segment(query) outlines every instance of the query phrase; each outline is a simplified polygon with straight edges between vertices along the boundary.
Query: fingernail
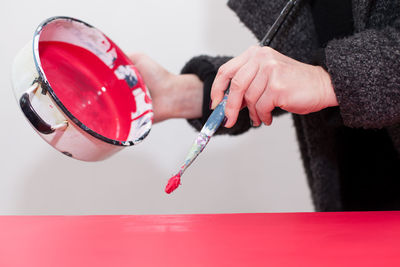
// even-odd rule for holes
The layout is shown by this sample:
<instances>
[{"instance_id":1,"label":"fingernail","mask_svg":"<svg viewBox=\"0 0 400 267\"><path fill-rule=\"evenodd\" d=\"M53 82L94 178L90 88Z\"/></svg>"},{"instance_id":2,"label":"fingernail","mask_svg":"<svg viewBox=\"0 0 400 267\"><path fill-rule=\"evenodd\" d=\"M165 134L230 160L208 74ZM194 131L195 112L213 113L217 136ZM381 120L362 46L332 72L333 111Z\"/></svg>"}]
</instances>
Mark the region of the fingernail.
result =
<instances>
[{"instance_id":1,"label":"fingernail","mask_svg":"<svg viewBox=\"0 0 400 267\"><path fill-rule=\"evenodd\" d=\"M254 128L259 128L261 125L261 123L257 125L255 125L254 121L250 120L251 127Z\"/></svg>"},{"instance_id":2,"label":"fingernail","mask_svg":"<svg viewBox=\"0 0 400 267\"><path fill-rule=\"evenodd\" d=\"M217 104L213 104L213 102L211 102L211 109L214 110L216 108Z\"/></svg>"},{"instance_id":3,"label":"fingernail","mask_svg":"<svg viewBox=\"0 0 400 267\"><path fill-rule=\"evenodd\" d=\"M209 104L209 108L211 111L212 107L212 100L210 100Z\"/></svg>"},{"instance_id":4,"label":"fingernail","mask_svg":"<svg viewBox=\"0 0 400 267\"><path fill-rule=\"evenodd\" d=\"M225 116L222 122L222 126L226 126L225 125L227 121L227 117Z\"/></svg>"}]
</instances>

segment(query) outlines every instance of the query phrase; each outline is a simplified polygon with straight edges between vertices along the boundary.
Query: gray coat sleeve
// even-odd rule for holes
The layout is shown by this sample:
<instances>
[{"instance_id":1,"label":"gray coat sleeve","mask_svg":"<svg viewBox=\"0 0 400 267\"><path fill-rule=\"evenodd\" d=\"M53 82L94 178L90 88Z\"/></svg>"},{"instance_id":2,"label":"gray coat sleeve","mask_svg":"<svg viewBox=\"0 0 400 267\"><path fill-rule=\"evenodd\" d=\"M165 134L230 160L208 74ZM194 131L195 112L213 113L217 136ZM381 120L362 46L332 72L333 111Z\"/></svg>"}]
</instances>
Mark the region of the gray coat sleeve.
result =
<instances>
[{"instance_id":1,"label":"gray coat sleeve","mask_svg":"<svg viewBox=\"0 0 400 267\"><path fill-rule=\"evenodd\" d=\"M341 114L344 124L350 127L375 128L380 128L400 123L400 19L397 19L393 24L381 29L369 29L355 34L349 37L342 39L330 41L325 50L326 66L331 77L333 86L338 100Z\"/></svg>"}]
</instances>

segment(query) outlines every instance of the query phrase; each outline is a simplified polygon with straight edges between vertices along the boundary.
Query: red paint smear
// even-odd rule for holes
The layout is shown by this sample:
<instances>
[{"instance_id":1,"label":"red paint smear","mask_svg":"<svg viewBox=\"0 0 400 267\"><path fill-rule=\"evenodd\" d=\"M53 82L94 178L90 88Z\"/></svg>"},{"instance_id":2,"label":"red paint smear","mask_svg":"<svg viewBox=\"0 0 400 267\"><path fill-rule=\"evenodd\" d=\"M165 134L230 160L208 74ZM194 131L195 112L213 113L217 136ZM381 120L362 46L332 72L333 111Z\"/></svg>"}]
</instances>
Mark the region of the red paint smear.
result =
<instances>
[{"instance_id":1,"label":"red paint smear","mask_svg":"<svg viewBox=\"0 0 400 267\"><path fill-rule=\"evenodd\" d=\"M145 94L145 103L149 104L153 103L149 95L146 90L146 87L144 81L142 77L138 71L133 65L133 64L130 60L123 52L120 48L113 43L113 41L106 36L104 36L108 41L111 45L108 51L111 51L113 47L117 53L117 57L113 63L114 64L113 71L119 67L117 66L124 65L131 65L132 69L135 71L138 81L137 85L135 85L132 89L132 91L137 88L140 88ZM136 110L136 105L134 108L135 112Z\"/></svg>"},{"instance_id":2,"label":"red paint smear","mask_svg":"<svg viewBox=\"0 0 400 267\"><path fill-rule=\"evenodd\" d=\"M178 174L174 176L169 179L168 183L165 188L165 192L168 194L172 193L174 190L178 188L181 183L179 182L181 182L180 177L181 179L181 175L179 172Z\"/></svg>"},{"instance_id":3,"label":"red paint smear","mask_svg":"<svg viewBox=\"0 0 400 267\"><path fill-rule=\"evenodd\" d=\"M118 80L113 71L120 65L132 65L128 58L115 46L113 45L117 52L117 59L114 63L114 67L112 70L106 65L95 55L89 51L78 46L62 42L48 41L41 41L39 45L39 53L41 62L46 76L53 90L64 106L80 121L89 128L98 133L108 138L121 141L126 141L131 127L131 113L136 111L136 105L134 96L131 91L140 86L143 91L145 87L140 76L136 71L139 80L138 84L133 88L129 88L128 84L123 80ZM151 101L147 96L146 101ZM105 93L101 88L105 88Z\"/></svg>"},{"instance_id":4,"label":"red paint smear","mask_svg":"<svg viewBox=\"0 0 400 267\"><path fill-rule=\"evenodd\" d=\"M152 215L120 216L0 216L0 236L1 266L24 267L28 266L53 267L73 267L94 266L98 267L165 266L184 267L211 266L291 267L296 266L319 267L357 266L368 267L400 267L400 212L349 212L347 213L298 213L252 214Z\"/></svg>"},{"instance_id":5,"label":"red paint smear","mask_svg":"<svg viewBox=\"0 0 400 267\"><path fill-rule=\"evenodd\" d=\"M153 112L153 110L148 110L144 112L138 116L132 119L132 121L134 121L138 119L151 112Z\"/></svg>"}]
</instances>

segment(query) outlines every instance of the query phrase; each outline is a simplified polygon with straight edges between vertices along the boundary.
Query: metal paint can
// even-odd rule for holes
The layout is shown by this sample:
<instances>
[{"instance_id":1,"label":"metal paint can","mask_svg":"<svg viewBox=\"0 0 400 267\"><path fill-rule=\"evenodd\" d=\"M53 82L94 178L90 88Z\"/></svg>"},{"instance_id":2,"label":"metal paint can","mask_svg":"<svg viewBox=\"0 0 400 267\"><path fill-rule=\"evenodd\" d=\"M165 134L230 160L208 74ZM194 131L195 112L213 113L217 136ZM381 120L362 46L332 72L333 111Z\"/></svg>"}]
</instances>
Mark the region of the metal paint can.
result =
<instances>
[{"instance_id":1,"label":"metal paint can","mask_svg":"<svg viewBox=\"0 0 400 267\"><path fill-rule=\"evenodd\" d=\"M14 94L21 109L31 125L40 136L52 146L64 154L73 158L86 161L97 161L105 159L127 146L131 146L140 143L148 134L152 125L153 115L150 94L140 75L128 58L110 39L99 30L80 20L68 17L52 17L41 23L37 28L32 39L16 56L12 67L12 82ZM107 101L114 101L113 105L118 108L122 104L116 102L129 98L130 100L123 100L126 109L135 106L134 111L129 113L129 118L113 118L117 120L124 119L129 120L129 125L123 138L114 138L103 134L85 124L59 97L52 86L52 82L47 77L41 61L39 48L42 42L50 42L48 41L62 42L76 46L87 50L100 59L110 70L114 74L112 79L126 81L127 84L121 92L113 93L119 97ZM76 101L87 101L84 99ZM99 95L103 92L99 91Z\"/></svg>"}]
</instances>

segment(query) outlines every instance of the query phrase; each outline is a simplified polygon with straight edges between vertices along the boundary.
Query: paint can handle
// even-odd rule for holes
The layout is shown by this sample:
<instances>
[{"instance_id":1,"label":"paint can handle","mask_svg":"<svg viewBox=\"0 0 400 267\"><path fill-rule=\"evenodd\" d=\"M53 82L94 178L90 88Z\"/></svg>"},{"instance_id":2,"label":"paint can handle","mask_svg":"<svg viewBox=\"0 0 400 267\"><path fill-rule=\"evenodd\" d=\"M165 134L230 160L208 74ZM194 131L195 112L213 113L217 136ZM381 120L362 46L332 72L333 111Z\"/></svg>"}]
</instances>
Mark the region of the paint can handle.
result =
<instances>
[{"instance_id":1,"label":"paint can handle","mask_svg":"<svg viewBox=\"0 0 400 267\"><path fill-rule=\"evenodd\" d=\"M33 107L31 103L31 100L39 86L39 85L36 81L21 97L19 101L20 107L26 117L32 125L36 130L43 134L50 134L58 130L65 130L68 125L68 121L63 121L62 123L52 126L44 121L38 114Z\"/></svg>"}]
</instances>

